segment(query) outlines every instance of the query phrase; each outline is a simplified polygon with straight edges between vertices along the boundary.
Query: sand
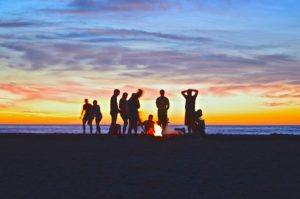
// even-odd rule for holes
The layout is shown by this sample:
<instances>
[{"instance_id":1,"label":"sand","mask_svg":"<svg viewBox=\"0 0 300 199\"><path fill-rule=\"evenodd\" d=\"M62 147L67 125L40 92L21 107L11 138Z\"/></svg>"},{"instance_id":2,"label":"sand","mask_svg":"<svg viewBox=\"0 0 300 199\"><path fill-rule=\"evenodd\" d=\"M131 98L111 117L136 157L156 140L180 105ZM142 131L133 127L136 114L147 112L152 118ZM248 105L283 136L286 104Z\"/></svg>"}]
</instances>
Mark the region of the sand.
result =
<instances>
[{"instance_id":1,"label":"sand","mask_svg":"<svg viewBox=\"0 0 300 199\"><path fill-rule=\"evenodd\" d=\"M82 198L172 198L242 198L276 198L287 199L300 198L300 137L294 136L209 136L204 139L192 136L169 139L158 139L146 137L129 137L124 138L101 136L63 135L2 135L0 137L0 197L4 199L13 199L17 198L28 199L35 198L39 199Z\"/></svg>"}]
</instances>

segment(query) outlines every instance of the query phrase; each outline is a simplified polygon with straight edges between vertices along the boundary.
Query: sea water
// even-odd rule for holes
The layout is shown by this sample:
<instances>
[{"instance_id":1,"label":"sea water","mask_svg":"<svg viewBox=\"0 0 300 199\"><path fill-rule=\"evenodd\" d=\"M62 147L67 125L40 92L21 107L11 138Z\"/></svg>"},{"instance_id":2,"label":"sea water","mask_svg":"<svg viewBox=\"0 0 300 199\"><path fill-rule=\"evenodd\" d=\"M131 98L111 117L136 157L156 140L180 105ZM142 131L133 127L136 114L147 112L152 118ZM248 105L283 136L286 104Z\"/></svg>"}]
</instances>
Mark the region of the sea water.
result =
<instances>
[{"instance_id":1,"label":"sea water","mask_svg":"<svg viewBox=\"0 0 300 199\"><path fill-rule=\"evenodd\" d=\"M206 134L225 134L230 135L228 134L241 135L260 135L281 134L296 135L300 135L300 126L269 126L231 125L206 125ZM45 134L82 134L82 125L0 125L0 133L19 133L24 134L28 133ZM109 125L101 125L101 133L106 134L109 129ZM173 129L176 128L186 128L185 126L179 125L170 125L169 127ZM86 127L86 132L89 133L89 126ZM138 131L139 132L143 131L140 128ZM96 129L94 126L93 133Z\"/></svg>"}]
</instances>

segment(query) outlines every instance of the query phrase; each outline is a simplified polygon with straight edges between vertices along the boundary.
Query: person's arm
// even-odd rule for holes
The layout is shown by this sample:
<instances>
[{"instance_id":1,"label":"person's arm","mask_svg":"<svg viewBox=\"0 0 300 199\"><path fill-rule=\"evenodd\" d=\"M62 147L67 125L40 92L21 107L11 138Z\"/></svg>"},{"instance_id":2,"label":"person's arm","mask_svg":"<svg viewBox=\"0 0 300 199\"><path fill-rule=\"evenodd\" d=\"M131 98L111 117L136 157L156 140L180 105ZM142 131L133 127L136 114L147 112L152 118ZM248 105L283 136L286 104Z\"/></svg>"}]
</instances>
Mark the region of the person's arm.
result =
<instances>
[{"instance_id":1,"label":"person's arm","mask_svg":"<svg viewBox=\"0 0 300 199\"><path fill-rule=\"evenodd\" d=\"M80 119L82 119L82 116L84 112L84 107L83 105L82 110L80 115Z\"/></svg>"},{"instance_id":2,"label":"person's arm","mask_svg":"<svg viewBox=\"0 0 300 199\"><path fill-rule=\"evenodd\" d=\"M118 109L119 113L126 111L123 109L125 109L124 105L125 107L125 102L121 99L119 100Z\"/></svg>"},{"instance_id":3,"label":"person's arm","mask_svg":"<svg viewBox=\"0 0 300 199\"><path fill-rule=\"evenodd\" d=\"M158 97L156 100L156 107L159 108L158 103Z\"/></svg>"},{"instance_id":4,"label":"person's arm","mask_svg":"<svg viewBox=\"0 0 300 199\"><path fill-rule=\"evenodd\" d=\"M140 103L138 99L137 100L137 109L141 108L140 107Z\"/></svg>"},{"instance_id":5,"label":"person's arm","mask_svg":"<svg viewBox=\"0 0 300 199\"><path fill-rule=\"evenodd\" d=\"M167 102L166 107L167 111L170 107L169 99L167 97Z\"/></svg>"},{"instance_id":6,"label":"person's arm","mask_svg":"<svg viewBox=\"0 0 300 199\"><path fill-rule=\"evenodd\" d=\"M99 110L100 115L102 115L101 108L100 104L99 106L98 104Z\"/></svg>"},{"instance_id":7,"label":"person's arm","mask_svg":"<svg viewBox=\"0 0 300 199\"><path fill-rule=\"evenodd\" d=\"M195 90L195 89L191 91L195 92L194 96L197 97L198 93L198 90Z\"/></svg>"},{"instance_id":8,"label":"person's arm","mask_svg":"<svg viewBox=\"0 0 300 199\"><path fill-rule=\"evenodd\" d=\"M122 110L122 104L123 106L122 102L122 99L120 99L119 102L119 109Z\"/></svg>"},{"instance_id":9,"label":"person's arm","mask_svg":"<svg viewBox=\"0 0 300 199\"><path fill-rule=\"evenodd\" d=\"M187 90L185 90L180 93L185 97L187 96L186 92L187 94Z\"/></svg>"}]
</instances>

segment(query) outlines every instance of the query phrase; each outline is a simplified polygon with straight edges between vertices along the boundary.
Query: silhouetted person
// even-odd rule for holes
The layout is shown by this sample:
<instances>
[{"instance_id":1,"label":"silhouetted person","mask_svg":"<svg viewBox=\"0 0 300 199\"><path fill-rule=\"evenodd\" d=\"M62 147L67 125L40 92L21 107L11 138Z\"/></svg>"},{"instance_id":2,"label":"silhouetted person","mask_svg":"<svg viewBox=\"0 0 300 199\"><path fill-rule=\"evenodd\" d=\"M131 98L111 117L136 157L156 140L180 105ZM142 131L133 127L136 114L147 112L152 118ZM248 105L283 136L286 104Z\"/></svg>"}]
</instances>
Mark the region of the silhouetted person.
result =
<instances>
[{"instance_id":1,"label":"silhouetted person","mask_svg":"<svg viewBox=\"0 0 300 199\"><path fill-rule=\"evenodd\" d=\"M129 117L128 112L128 100L127 102L128 93L124 92L121 99L120 98L119 104L119 108L121 117L123 121L123 127L122 134L125 135L126 129L128 125L128 121Z\"/></svg>"},{"instance_id":2,"label":"silhouetted person","mask_svg":"<svg viewBox=\"0 0 300 199\"><path fill-rule=\"evenodd\" d=\"M158 120L159 124L162 128L164 131L168 123L168 116L167 112L170 106L169 101L170 100L166 97L165 96L165 92L164 90L160 90L160 98L159 96L156 100L156 105L158 109Z\"/></svg>"},{"instance_id":3,"label":"silhouetted person","mask_svg":"<svg viewBox=\"0 0 300 199\"><path fill-rule=\"evenodd\" d=\"M116 135L116 124L117 118L119 111L118 105L117 98L120 93L120 90L116 89L115 88L114 93L110 100L110 111L111 119L110 134L112 135Z\"/></svg>"},{"instance_id":4,"label":"silhouetted person","mask_svg":"<svg viewBox=\"0 0 300 199\"><path fill-rule=\"evenodd\" d=\"M190 134L194 127L194 120L195 108L196 98L198 94L198 92L197 90L187 89L189 90L182 91L182 95L184 96L186 100L185 109L185 125L187 125L188 129L188 134L189 132ZM194 91L194 95L193 93Z\"/></svg>"},{"instance_id":5,"label":"silhouetted person","mask_svg":"<svg viewBox=\"0 0 300 199\"><path fill-rule=\"evenodd\" d=\"M139 117L139 113L138 110L140 107L139 97L140 98L142 96L143 92L140 88L137 92L138 93L133 93L131 97L128 101L128 105L129 119L129 123L128 134L130 135L132 131L133 128L135 133L136 134L137 134L137 130L138 122L140 121Z\"/></svg>"},{"instance_id":6,"label":"silhouetted person","mask_svg":"<svg viewBox=\"0 0 300 199\"><path fill-rule=\"evenodd\" d=\"M149 115L148 118L148 120L144 121L142 124L143 127L145 132L144 132L145 134L154 135L155 131L154 127L155 123L153 120L153 115Z\"/></svg>"},{"instance_id":7,"label":"silhouetted person","mask_svg":"<svg viewBox=\"0 0 300 199\"><path fill-rule=\"evenodd\" d=\"M199 109L195 112L194 118L195 116L194 124L195 126L194 127L195 133L201 136L201 137L205 137L206 133L205 135L205 122L202 118L202 111L203 110Z\"/></svg>"},{"instance_id":8,"label":"silhouetted person","mask_svg":"<svg viewBox=\"0 0 300 199\"><path fill-rule=\"evenodd\" d=\"M97 100L94 100L93 103L93 113L95 118L96 128L96 134L98 133L100 134L101 132L100 123L102 119L102 115L100 107L97 102Z\"/></svg>"},{"instance_id":9,"label":"silhouetted person","mask_svg":"<svg viewBox=\"0 0 300 199\"><path fill-rule=\"evenodd\" d=\"M90 127L90 132L92 135L92 126L93 116L94 118L93 113L93 107L88 101L88 99L85 99L84 102L85 103L82 108L80 119L82 119L82 122L83 134L87 133L86 132L86 124L87 122ZM84 113L84 117L83 115Z\"/></svg>"}]
</instances>

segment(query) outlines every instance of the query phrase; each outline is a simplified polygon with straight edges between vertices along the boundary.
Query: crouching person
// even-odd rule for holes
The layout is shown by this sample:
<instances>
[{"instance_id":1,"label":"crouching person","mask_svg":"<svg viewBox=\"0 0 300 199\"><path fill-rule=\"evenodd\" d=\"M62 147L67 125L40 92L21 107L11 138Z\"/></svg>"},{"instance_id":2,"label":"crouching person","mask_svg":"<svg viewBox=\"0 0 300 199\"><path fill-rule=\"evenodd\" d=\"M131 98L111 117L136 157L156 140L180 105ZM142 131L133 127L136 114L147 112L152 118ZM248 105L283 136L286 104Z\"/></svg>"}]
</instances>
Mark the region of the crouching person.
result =
<instances>
[{"instance_id":1,"label":"crouching person","mask_svg":"<svg viewBox=\"0 0 300 199\"><path fill-rule=\"evenodd\" d=\"M202 119L202 111L203 110L199 109L195 112L194 128L194 133L201 136L202 137L204 137L206 135L205 130L205 120Z\"/></svg>"},{"instance_id":2,"label":"crouching person","mask_svg":"<svg viewBox=\"0 0 300 199\"><path fill-rule=\"evenodd\" d=\"M154 128L155 122L153 120L153 115L149 115L148 118L148 120L147 120L142 123L142 128L143 126L144 132L145 134L154 135L155 131Z\"/></svg>"}]
</instances>

